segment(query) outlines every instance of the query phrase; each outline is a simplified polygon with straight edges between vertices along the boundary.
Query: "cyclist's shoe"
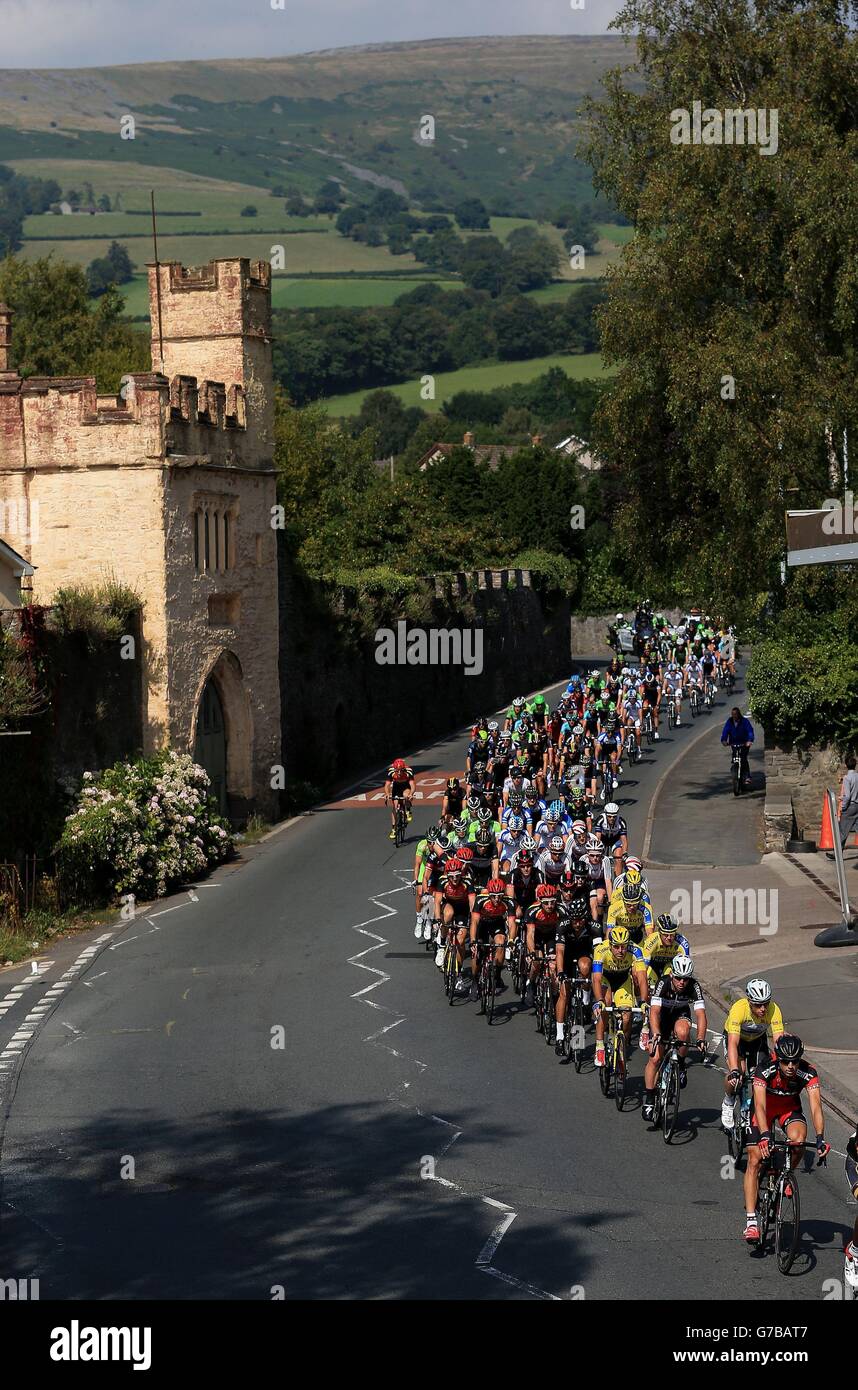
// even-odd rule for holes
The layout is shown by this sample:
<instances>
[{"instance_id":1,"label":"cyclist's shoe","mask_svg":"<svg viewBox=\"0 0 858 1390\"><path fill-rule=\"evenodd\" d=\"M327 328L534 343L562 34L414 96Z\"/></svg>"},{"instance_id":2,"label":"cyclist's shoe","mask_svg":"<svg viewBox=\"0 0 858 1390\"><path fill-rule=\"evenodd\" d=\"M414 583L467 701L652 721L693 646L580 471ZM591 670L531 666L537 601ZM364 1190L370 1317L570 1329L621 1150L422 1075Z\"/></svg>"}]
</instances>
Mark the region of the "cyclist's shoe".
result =
<instances>
[{"instance_id":1,"label":"cyclist's shoe","mask_svg":"<svg viewBox=\"0 0 858 1390\"><path fill-rule=\"evenodd\" d=\"M652 1123L654 1116L654 1106L651 1101L643 1102L642 1109L642 1117L645 1123Z\"/></svg>"},{"instance_id":2,"label":"cyclist's shoe","mask_svg":"<svg viewBox=\"0 0 858 1390\"><path fill-rule=\"evenodd\" d=\"M732 1132L734 1119L733 1104L732 1100L725 1098L722 1103L721 1116L721 1123L724 1131Z\"/></svg>"},{"instance_id":3,"label":"cyclist's shoe","mask_svg":"<svg viewBox=\"0 0 858 1390\"><path fill-rule=\"evenodd\" d=\"M444 963L445 947L440 941L435 956L435 963L438 968L442 968Z\"/></svg>"},{"instance_id":4,"label":"cyclist's shoe","mask_svg":"<svg viewBox=\"0 0 858 1390\"><path fill-rule=\"evenodd\" d=\"M432 937L432 921L428 919L424 922L422 934L424 941L429 941Z\"/></svg>"},{"instance_id":5,"label":"cyclist's shoe","mask_svg":"<svg viewBox=\"0 0 858 1390\"><path fill-rule=\"evenodd\" d=\"M477 981L473 980L470 985L469 996L470 1001L477 1001L479 998L479 989Z\"/></svg>"},{"instance_id":6,"label":"cyclist's shoe","mask_svg":"<svg viewBox=\"0 0 858 1390\"><path fill-rule=\"evenodd\" d=\"M685 1088L687 1084L687 1072L684 1066L680 1065L678 1069L679 1075L679 1081L680 1089Z\"/></svg>"},{"instance_id":7,"label":"cyclist's shoe","mask_svg":"<svg viewBox=\"0 0 858 1390\"><path fill-rule=\"evenodd\" d=\"M392 842L396 837L396 833L393 828L389 833L388 837Z\"/></svg>"},{"instance_id":8,"label":"cyclist's shoe","mask_svg":"<svg viewBox=\"0 0 858 1390\"><path fill-rule=\"evenodd\" d=\"M456 994L460 995L470 994L471 986L471 982L470 977L460 976L455 988Z\"/></svg>"},{"instance_id":9,"label":"cyclist's shoe","mask_svg":"<svg viewBox=\"0 0 858 1390\"><path fill-rule=\"evenodd\" d=\"M418 918L415 925L414 934L415 939L420 940L424 938L424 927L422 922L418 916Z\"/></svg>"},{"instance_id":10,"label":"cyclist's shoe","mask_svg":"<svg viewBox=\"0 0 858 1390\"><path fill-rule=\"evenodd\" d=\"M496 971L495 978L494 991L496 995L506 991L507 986L501 974Z\"/></svg>"},{"instance_id":11,"label":"cyclist's shoe","mask_svg":"<svg viewBox=\"0 0 858 1390\"><path fill-rule=\"evenodd\" d=\"M751 1244L759 1243L760 1233L758 1221L756 1214L752 1215L747 1215L743 1234L746 1241Z\"/></svg>"},{"instance_id":12,"label":"cyclist's shoe","mask_svg":"<svg viewBox=\"0 0 858 1390\"><path fill-rule=\"evenodd\" d=\"M555 1043L555 1052L556 1056L561 1057L564 1051L564 1044L562 1038L558 1038Z\"/></svg>"},{"instance_id":13,"label":"cyclist's shoe","mask_svg":"<svg viewBox=\"0 0 858 1390\"><path fill-rule=\"evenodd\" d=\"M659 741L660 736L658 731L656 729L653 733L653 737L655 741Z\"/></svg>"},{"instance_id":14,"label":"cyclist's shoe","mask_svg":"<svg viewBox=\"0 0 858 1390\"><path fill-rule=\"evenodd\" d=\"M679 716L677 716L675 722L675 723L678 728L681 724L681 720Z\"/></svg>"},{"instance_id":15,"label":"cyclist's shoe","mask_svg":"<svg viewBox=\"0 0 858 1390\"><path fill-rule=\"evenodd\" d=\"M850 1241L845 1248L845 1267L844 1274L846 1285L858 1292L858 1248L854 1241Z\"/></svg>"},{"instance_id":16,"label":"cyclist's shoe","mask_svg":"<svg viewBox=\"0 0 858 1390\"><path fill-rule=\"evenodd\" d=\"M612 779L612 784L614 789L618 788L620 784L618 777L614 776Z\"/></svg>"},{"instance_id":17,"label":"cyclist's shoe","mask_svg":"<svg viewBox=\"0 0 858 1390\"><path fill-rule=\"evenodd\" d=\"M410 810L406 813L407 823L411 823L413 819L413 814Z\"/></svg>"},{"instance_id":18,"label":"cyclist's shoe","mask_svg":"<svg viewBox=\"0 0 858 1390\"><path fill-rule=\"evenodd\" d=\"M525 989L524 1002L526 1007L529 1008L533 1007L534 1003L534 992L532 984L529 981Z\"/></svg>"},{"instance_id":19,"label":"cyclist's shoe","mask_svg":"<svg viewBox=\"0 0 858 1390\"><path fill-rule=\"evenodd\" d=\"M597 1044L595 1051L595 1065L599 1068L604 1067L605 1063L605 1049L603 1044Z\"/></svg>"}]
</instances>

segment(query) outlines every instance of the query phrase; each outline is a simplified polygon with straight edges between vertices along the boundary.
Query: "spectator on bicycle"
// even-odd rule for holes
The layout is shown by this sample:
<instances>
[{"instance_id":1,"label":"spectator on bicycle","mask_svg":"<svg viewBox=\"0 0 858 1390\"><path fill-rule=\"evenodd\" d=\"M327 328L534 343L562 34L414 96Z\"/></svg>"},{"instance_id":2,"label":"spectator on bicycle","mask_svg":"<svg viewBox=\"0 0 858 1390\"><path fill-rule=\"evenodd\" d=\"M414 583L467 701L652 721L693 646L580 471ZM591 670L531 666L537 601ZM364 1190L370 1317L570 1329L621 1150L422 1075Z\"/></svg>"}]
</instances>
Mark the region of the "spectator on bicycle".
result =
<instances>
[{"instance_id":1,"label":"spectator on bicycle","mask_svg":"<svg viewBox=\"0 0 858 1390\"><path fill-rule=\"evenodd\" d=\"M781 1123L791 1147L790 1164L794 1170L802 1158L808 1127L801 1106L801 1095L806 1090L816 1137L817 1163L823 1162L831 1148L824 1138L824 1120L818 1074L815 1068L803 1060L803 1044L798 1036L783 1033L775 1044L775 1058L757 1066L752 1077L754 1106L747 1149L748 1161L744 1179L746 1217L744 1237L751 1244L760 1240L757 1206L761 1162L769 1159L772 1139L771 1128L775 1121Z\"/></svg>"},{"instance_id":2,"label":"spectator on bicycle","mask_svg":"<svg viewBox=\"0 0 858 1390\"><path fill-rule=\"evenodd\" d=\"M780 1007L773 1001L771 988L767 981L756 977L748 981L744 998L736 1001L731 1007L724 1026L723 1045L728 1069L724 1084L725 1096L722 1106L722 1127L728 1132L732 1129L734 1096L741 1083L744 1072L752 1073L756 1066L770 1057L772 1047L785 1030Z\"/></svg>"},{"instance_id":3,"label":"spectator on bicycle","mask_svg":"<svg viewBox=\"0 0 858 1390\"><path fill-rule=\"evenodd\" d=\"M721 743L732 748L738 746L740 750L741 766L741 776L745 785L749 785L751 781L748 762L748 751L754 740L754 731L751 721L743 715L738 707L733 707L730 717L726 721L721 734Z\"/></svg>"},{"instance_id":4,"label":"spectator on bicycle","mask_svg":"<svg viewBox=\"0 0 858 1390\"><path fill-rule=\"evenodd\" d=\"M391 803L391 828L388 839L395 840L396 834L396 803L401 800L405 809L407 820L410 824L412 817L412 800L414 792L414 776L413 771L402 758L396 758L388 769L384 786L384 804Z\"/></svg>"},{"instance_id":5,"label":"spectator on bicycle","mask_svg":"<svg viewBox=\"0 0 858 1390\"><path fill-rule=\"evenodd\" d=\"M687 1082L685 1059L690 1035L692 1009L697 1029L697 1047L705 1056L707 1023L704 997L700 986L694 977L693 962L688 954L682 953L675 956L656 984L650 999L648 1019L649 1045L650 1054L645 1069L642 1117L646 1123L653 1120L656 1077L672 1034L677 1037L679 1058L679 1084L682 1088Z\"/></svg>"}]
</instances>

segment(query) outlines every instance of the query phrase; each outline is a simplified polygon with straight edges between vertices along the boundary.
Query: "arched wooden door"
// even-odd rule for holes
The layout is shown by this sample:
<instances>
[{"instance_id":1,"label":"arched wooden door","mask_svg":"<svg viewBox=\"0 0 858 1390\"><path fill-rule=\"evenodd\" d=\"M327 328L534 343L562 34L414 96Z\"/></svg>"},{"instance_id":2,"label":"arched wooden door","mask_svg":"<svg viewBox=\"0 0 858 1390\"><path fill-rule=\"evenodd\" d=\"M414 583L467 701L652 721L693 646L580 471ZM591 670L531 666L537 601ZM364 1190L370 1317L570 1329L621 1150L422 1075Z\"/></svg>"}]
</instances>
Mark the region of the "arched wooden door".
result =
<instances>
[{"instance_id":1,"label":"arched wooden door","mask_svg":"<svg viewBox=\"0 0 858 1390\"><path fill-rule=\"evenodd\" d=\"M193 759L205 769L211 780L211 793L223 815L227 815L227 790L226 786L227 744L225 724L221 702L215 683L210 678L204 687L200 703Z\"/></svg>"}]
</instances>

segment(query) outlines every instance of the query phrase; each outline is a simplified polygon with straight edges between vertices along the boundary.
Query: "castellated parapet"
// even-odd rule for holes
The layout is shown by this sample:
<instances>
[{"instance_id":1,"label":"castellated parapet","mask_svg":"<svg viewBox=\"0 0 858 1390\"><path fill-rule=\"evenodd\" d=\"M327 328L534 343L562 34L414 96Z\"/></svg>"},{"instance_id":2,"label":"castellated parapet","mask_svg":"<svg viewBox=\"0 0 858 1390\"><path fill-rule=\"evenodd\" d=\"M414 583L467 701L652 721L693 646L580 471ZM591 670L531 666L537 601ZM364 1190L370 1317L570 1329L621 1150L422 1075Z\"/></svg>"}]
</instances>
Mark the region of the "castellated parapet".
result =
<instances>
[{"instance_id":1,"label":"castellated parapet","mask_svg":"<svg viewBox=\"0 0 858 1390\"><path fill-rule=\"evenodd\" d=\"M166 742L188 751L217 742L214 726L221 720L228 808L238 814L252 804L272 811L271 769L281 761L276 548L271 522L276 498L273 465L273 376L271 356L270 267L244 259L228 259L193 270L174 263L149 268L153 372L128 374L118 397L98 395L94 378L20 378L9 360L11 311L0 309L0 535L36 567L34 596L45 603L64 585L100 582L109 574L133 587L143 599L141 673L144 713L143 744L148 752ZM37 515L38 527L23 534L6 534L6 520Z\"/></svg>"}]
</instances>

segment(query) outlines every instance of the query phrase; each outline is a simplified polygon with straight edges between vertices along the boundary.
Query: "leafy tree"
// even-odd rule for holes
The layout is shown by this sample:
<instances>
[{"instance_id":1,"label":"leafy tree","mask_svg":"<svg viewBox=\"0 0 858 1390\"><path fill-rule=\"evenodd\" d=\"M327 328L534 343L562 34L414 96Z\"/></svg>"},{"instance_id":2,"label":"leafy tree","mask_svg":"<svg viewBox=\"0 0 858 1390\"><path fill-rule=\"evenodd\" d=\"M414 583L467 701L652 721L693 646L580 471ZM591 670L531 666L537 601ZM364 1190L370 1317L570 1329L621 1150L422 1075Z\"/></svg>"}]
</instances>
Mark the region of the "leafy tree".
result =
<instances>
[{"instance_id":1,"label":"leafy tree","mask_svg":"<svg viewBox=\"0 0 858 1390\"><path fill-rule=\"evenodd\" d=\"M258 216L258 211L255 205L248 204L242 208L240 213L241 217L250 218Z\"/></svg>"},{"instance_id":2,"label":"leafy tree","mask_svg":"<svg viewBox=\"0 0 858 1390\"><path fill-rule=\"evenodd\" d=\"M81 267L48 258L25 262L9 256L0 263L0 299L14 309L12 344L13 360L22 376L95 375L101 391L117 391L122 373L151 370L148 339L121 321L124 303L117 290L109 288L93 307L88 298L86 277Z\"/></svg>"},{"instance_id":3,"label":"leafy tree","mask_svg":"<svg viewBox=\"0 0 858 1390\"><path fill-rule=\"evenodd\" d=\"M353 432L360 435L369 430L374 437L376 455L380 457L399 454L404 448L415 429L423 419L423 412L417 407L406 408L398 396L384 388L368 393L363 400L360 411L354 423Z\"/></svg>"},{"instance_id":4,"label":"leafy tree","mask_svg":"<svg viewBox=\"0 0 858 1390\"><path fill-rule=\"evenodd\" d=\"M740 614L778 583L786 486L816 503L830 493L826 428L836 442L855 433L858 264L855 257L858 54L853 7L835 0L813 5L787 0L719 7L715 24L710 0L630 0L613 26L638 36L634 83L618 72L606 78L606 100L589 104L589 157L597 186L635 226L635 236L608 282L609 301L600 315L603 351L620 370L599 411L598 451L622 472L623 494L614 533L640 583L692 582L709 603ZM689 109L694 99L715 110L753 109L779 113L778 154L765 156L755 144L677 144L675 110Z\"/></svg>"},{"instance_id":5,"label":"leafy tree","mask_svg":"<svg viewBox=\"0 0 858 1390\"><path fill-rule=\"evenodd\" d=\"M474 196L463 200L454 207L453 214L460 227L469 230L487 230L490 226L488 213L482 200Z\"/></svg>"},{"instance_id":6,"label":"leafy tree","mask_svg":"<svg viewBox=\"0 0 858 1390\"><path fill-rule=\"evenodd\" d=\"M106 258L109 262L114 272L114 276L117 284L125 283L133 278L134 267L126 247L114 240L110 245L106 254Z\"/></svg>"},{"instance_id":7,"label":"leafy tree","mask_svg":"<svg viewBox=\"0 0 858 1390\"><path fill-rule=\"evenodd\" d=\"M105 192L99 197L97 205L100 211L107 213L111 212L111 201L109 196Z\"/></svg>"},{"instance_id":8,"label":"leafy tree","mask_svg":"<svg viewBox=\"0 0 858 1390\"><path fill-rule=\"evenodd\" d=\"M502 302L493 318L497 338L499 355L502 359L511 360L539 356L551 350L552 344L550 331L544 315L537 304L521 295Z\"/></svg>"}]
</instances>

